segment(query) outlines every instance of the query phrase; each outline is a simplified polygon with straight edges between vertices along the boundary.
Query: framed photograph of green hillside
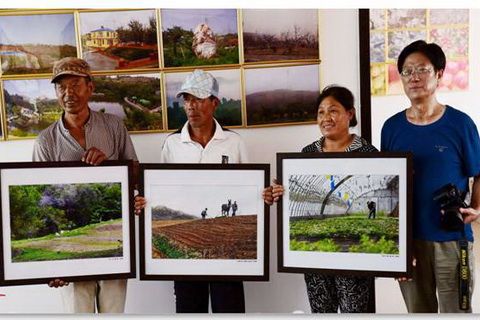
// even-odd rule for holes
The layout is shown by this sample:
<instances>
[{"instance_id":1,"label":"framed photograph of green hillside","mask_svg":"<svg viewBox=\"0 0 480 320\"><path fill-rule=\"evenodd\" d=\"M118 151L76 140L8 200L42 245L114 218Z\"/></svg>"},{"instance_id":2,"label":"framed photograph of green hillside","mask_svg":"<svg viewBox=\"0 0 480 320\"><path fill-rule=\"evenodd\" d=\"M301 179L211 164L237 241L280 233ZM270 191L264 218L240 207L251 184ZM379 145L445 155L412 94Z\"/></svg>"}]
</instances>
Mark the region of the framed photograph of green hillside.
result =
<instances>
[{"instance_id":1,"label":"framed photograph of green hillside","mask_svg":"<svg viewBox=\"0 0 480 320\"><path fill-rule=\"evenodd\" d=\"M280 184L284 186L284 194L278 205L278 271L297 273L314 272L347 275L391 277L405 277L411 275L412 267L411 205L412 197L412 155L407 153L277 153L277 176Z\"/></svg>"},{"instance_id":2,"label":"framed photograph of green hillside","mask_svg":"<svg viewBox=\"0 0 480 320\"><path fill-rule=\"evenodd\" d=\"M123 120L129 132L151 132L163 130L163 125L161 95L160 75L156 73L148 74L118 74L112 75L94 76L93 80L95 85L95 90L89 102L89 107L93 110L114 114Z\"/></svg>"},{"instance_id":3,"label":"framed photograph of green hillside","mask_svg":"<svg viewBox=\"0 0 480 320\"><path fill-rule=\"evenodd\" d=\"M3 75L24 74L38 74L51 73L54 62L65 57L76 57L77 54L74 17L73 12L68 13L52 14L18 15L0 14L0 51L1 69Z\"/></svg>"},{"instance_id":4,"label":"framed photograph of green hillside","mask_svg":"<svg viewBox=\"0 0 480 320\"><path fill-rule=\"evenodd\" d=\"M134 221L131 206L133 197L132 176L132 162L122 161L107 161L98 166L90 166L80 162L40 162L0 163L0 197L2 235L0 249L1 264L0 277L0 285L21 285L46 283L57 278L67 281L78 281L135 277L135 260Z\"/></svg>"},{"instance_id":5,"label":"framed photograph of green hillside","mask_svg":"<svg viewBox=\"0 0 480 320\"><path fill-rule=\"evenodd\" d=\"M316 100L319 94L319 64L307 65L257 68L253 69L245 69L244 73L245 81L246 115L247 123L247 127L256 126L266 126L286 124L305 123L312 123L316 120L318 107L316 104Z\"/></svg>"},{"instance_id":6,"label":"framed photograph of green hillside","mask_svg":"<svg viewBox=\"0 0 480 320\"><path fill-rule=\"evenodd\" d=\"M151 9L149 10L96 11L79 12L82 53L82 57L90 64L92 70L103 70L147 69L159 67L159 61L157 37L157 22L155 10Z\"/></svg>"},{"instance_id":7,"label":"framed photograph of green hillside","mask_svg":"<svg viewBox=\"0 0 480 320\"><path fill-rule=\"evenodd\" d=\"M242 110L241 71L238 69L229 69L225 70L208 70L217 80L219 84L219 98L220 102L214 114L215 119L223 126L228 127L242 126ZM176 95L189 72L178 72L176 73L165 73L166 94L167 108L167 122L168 130L176 130L181 128L187 120L187 117L183 107L183 98L177 98Z\"/></svg>"},{"instance_id":8,"label":"framed photograph of green hillside","mask_svg":"<svg viewBox=\"0 0 480 320\"><path fill-rule=\"evenodd\" d=\"M50 79L17 79L13 80L3 80L3 90L4 104L6 111L6 122L7 126L5 136L9 139L14 139L35 138L41 131L60 118L63 110L58 103L54 87L50 82Z\"/></svg>"},{"instance_id":9,"label":"framed photograph of green hillside","mask_svg":"<svg viewBox=\"0 0 480 320\"><path fill-rule=\"evenodd\" d=\"M161 16L162 30L164 65L166 67L180 67L210 65L220 65L239 64L239 48L237 14L237 9L161 9Z\"/></svg>"},{"instance_id":10,"label":"framed photograph of green hillside","mask_svg":"<svg viewBox=\"0 0 480 320\"><path fill-rule=\"evenodd\" d=\"M268 281L269 215L268 206L263 202L262 192L269 180L269 164L140 164L142 192L148 202L143 213L140 217L140 280L237 280Z\"/></svg>"}]
</instances>

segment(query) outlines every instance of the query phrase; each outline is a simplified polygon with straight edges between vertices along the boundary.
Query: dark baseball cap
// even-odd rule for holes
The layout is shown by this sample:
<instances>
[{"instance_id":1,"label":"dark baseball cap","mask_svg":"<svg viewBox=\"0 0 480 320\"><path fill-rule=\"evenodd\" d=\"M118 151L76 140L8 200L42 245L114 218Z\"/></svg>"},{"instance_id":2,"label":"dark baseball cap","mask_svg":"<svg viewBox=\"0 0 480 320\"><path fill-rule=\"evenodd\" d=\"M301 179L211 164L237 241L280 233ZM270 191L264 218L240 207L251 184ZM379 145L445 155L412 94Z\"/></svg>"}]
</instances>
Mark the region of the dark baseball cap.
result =
<instances>
[{"instance_id":1,"label":"dark baseball cap","mask_svg":"<svg viewBox=\"0 0 480 320\"><path fill-rule=\"evenodd\" d=\"M67 57L62 59L55 62L53 66L53 73L51 83L55 83L58 79L60 77L64 75L71 75L85 77L91 79L91 72L89 64L85 60L74 57Z\"/></svg>"}]
</instances>

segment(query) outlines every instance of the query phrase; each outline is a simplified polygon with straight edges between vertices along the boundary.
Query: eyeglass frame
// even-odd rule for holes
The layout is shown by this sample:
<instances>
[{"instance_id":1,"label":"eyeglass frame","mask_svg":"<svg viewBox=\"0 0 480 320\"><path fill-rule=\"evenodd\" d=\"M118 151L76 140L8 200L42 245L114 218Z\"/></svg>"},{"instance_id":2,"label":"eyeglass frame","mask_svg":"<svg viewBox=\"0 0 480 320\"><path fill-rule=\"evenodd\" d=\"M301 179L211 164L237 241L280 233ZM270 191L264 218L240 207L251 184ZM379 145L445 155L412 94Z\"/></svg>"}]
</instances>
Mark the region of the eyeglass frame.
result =
<instances>
[{"instance_id":1,"label":"eyeglass frame","mask_svg":"<svg viewBox=\"0 0 480 320\"><path fill-rule=\"evenodd\" d=\"M412 78L414 75L415 74L419 76L422 76L428 74L435 69L433 67L425 66L418 66L420 67L405 68L400 72L400 76L406 78ZM405 74L405 73L407 70L411 70L412 71L408 73L410 74Z\"/></svg>"}]
</instances>

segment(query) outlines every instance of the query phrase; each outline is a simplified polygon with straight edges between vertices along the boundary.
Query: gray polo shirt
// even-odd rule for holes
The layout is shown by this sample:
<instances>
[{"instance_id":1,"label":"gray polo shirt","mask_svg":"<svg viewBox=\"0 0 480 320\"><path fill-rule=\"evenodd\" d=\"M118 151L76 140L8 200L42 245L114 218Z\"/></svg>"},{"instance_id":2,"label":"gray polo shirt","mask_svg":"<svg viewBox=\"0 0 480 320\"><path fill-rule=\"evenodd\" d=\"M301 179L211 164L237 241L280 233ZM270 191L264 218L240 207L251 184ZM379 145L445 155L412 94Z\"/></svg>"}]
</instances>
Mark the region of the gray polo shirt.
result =
<instances>
[{"instance_id":1,"label":"gray polo shirt","mask_svg":"<svg viewBox=\"0 0 480 320\"><path fill-rule=\"evenodd\" d=\"M121 119L113 115L94 111L90 109L90 115L88 120L84 127L85 131L86 149L83 149L70 133L63 123L63 117L41 132L35 141L33 155L33 161L80 161L86 150L94 147L102 151L106 156L108 160L137 160L137 158L132 142L126 128Z\"/></svg>"}]
</instances>

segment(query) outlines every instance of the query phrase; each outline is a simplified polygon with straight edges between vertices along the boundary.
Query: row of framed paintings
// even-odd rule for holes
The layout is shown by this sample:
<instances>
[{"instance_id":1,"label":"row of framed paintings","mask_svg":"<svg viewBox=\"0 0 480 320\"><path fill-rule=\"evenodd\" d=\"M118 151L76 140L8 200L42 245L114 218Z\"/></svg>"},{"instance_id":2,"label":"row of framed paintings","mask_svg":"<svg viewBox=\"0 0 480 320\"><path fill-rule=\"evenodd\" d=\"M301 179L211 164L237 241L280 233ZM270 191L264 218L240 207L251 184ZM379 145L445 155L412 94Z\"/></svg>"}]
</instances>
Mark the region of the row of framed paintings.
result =
<instances>
[{"instance_id":1,"label":"row of framed paintings","mask_svg":"<svg viewBox=\"0 0 480 320\"><path fill-rule=\"evenodd\" d=\"M283 272L313 272L397 277L409 275L411 271L411 236L410 231L411 207L411 156L403 153L352 154L338 153L317 154L277 153L277 175L285 187L285 193L278 207L278 271ZM0 163L1 223L2 233L0 249L0 285L40 284L56 278L72 281L96 279L131 278L136 276L133 202L133 162L108 161L99 166L89 166L78 162ZM236 280L269 281L269 208L260 196L270 180L269 164L140 164L140 192L148 201L140 220L140 280ZM372 202L375 209L372 217Z\"/></svg>"},{"instance_id":2,"label":"row of framed paintings","mask_svg":"<svg viewBox=\"0 0 480 320\"><path fill-rule=\"evenodd\" d=\"M0 12L0 50L1 70L3 75L17 75L51 73L53 62L67 56L78 56L88 61L94 71L104 71L190 67L200 66L237 65L247 63L272 63L310 60L319 61L319 11L315 9L165 9L120 10L70 10L30 11L14 10ZM23 26L29 25L28 32Z\"/></svg>"},{"instance_id":3,"label":"row of framed paintings","mask_svg":"<svg viewBox=\"0 0 480 320\"><path fill-rule=\"evenodd\" d=\"M219 81L219 92L220 104L215 113L215 118L225 127L253 127L314 122L316 118L316 101L320 87L319 64L271 66L269 67L217 69L208 71ZM128 130L135 133L160 132L176 130L182 126L186 120L182 99L175 97L189 71L184 70L179 72L125 73L94 75L95 91L89 103L91 109L113 114L123 119ZM2 98L5 138L9 140L36 137L38 133L60 118L63 110L58 104L54 88L49 79L45 78L3 80L1 84L3 94Z\"/></svg>"}]
</instances>

